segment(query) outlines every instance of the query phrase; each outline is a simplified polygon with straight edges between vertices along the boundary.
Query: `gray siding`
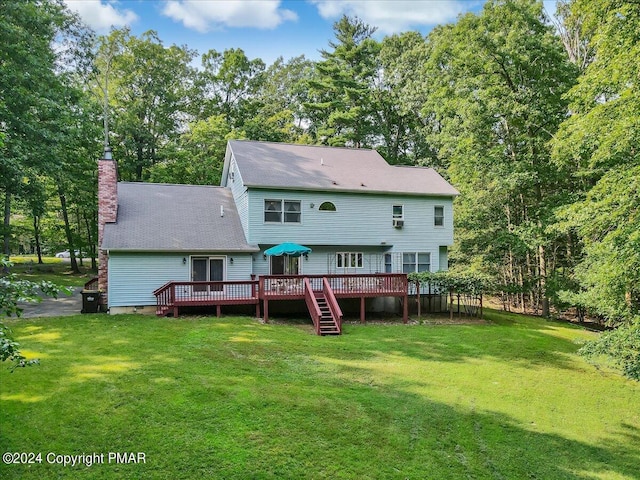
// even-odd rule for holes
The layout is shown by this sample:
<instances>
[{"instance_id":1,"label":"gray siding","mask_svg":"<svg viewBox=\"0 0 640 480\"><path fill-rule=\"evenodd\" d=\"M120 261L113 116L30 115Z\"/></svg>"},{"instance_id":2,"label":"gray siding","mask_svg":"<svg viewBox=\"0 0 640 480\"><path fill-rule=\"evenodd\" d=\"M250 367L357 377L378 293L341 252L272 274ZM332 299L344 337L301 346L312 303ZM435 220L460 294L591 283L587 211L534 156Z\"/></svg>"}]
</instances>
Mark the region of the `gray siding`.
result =
<instances>
[{"instance_id":1,"label":"gray siding","mask_svg":"<svg viewBox=\"0 0 640 480\"><path fill-rule=\"evenodd\" d=\"M191 280L190 261L191 255L187 255L171 253L161 254L111 252L109 259L109 276L108 301L109 307L119 307L155 305L156 301L153 291L170 281L187 281ZM252 257L249 253L233 254L214 253L206 254L199 253L194 256L226 256L226 261L225 275L227 280L248 280L251 274L252 264ZM229 263L231 258L235 259L233 264ZM187 263L182 263L185 258Z\"/></svg>"}]
</instances>

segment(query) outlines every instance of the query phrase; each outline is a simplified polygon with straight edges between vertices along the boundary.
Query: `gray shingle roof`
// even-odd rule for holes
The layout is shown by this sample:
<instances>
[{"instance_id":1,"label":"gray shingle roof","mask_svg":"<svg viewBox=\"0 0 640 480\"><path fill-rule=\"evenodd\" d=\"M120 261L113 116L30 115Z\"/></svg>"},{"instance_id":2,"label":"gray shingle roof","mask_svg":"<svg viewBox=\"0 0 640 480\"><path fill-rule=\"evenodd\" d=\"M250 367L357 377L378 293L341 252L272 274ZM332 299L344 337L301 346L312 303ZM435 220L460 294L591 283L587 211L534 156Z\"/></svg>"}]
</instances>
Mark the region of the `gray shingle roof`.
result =
<instances>
[{"instance_id":1,"label":"gray shingle roof","mask_svg":"<svg viewBox=\"0 0 640 480\"><path fill-rule=\"evenodd\" d=\"M247 244L238 213L230 190L222 187L138 183L118 183L118 209L117 222L105 225L104 236L102 248L109 250L154 251L170 251L245 252L258 251L258 248ZM221 217L221 205L225 215Z\"/></svg>"},{"instance_id":2,"label":"gray shingle roof","mask_svg":"<svg viewBox=\"0 0 640 480\"><path fill-rule=\"evenodd\" d=\"M432 168L401 166L391 166L374 150L288 144L233 140L228 143L234 156L244 183L247 187L300 189L309 190L332 190L356 192L406 194L417 195L454 196L460 193Z\"/></svg>"}]
</instances>

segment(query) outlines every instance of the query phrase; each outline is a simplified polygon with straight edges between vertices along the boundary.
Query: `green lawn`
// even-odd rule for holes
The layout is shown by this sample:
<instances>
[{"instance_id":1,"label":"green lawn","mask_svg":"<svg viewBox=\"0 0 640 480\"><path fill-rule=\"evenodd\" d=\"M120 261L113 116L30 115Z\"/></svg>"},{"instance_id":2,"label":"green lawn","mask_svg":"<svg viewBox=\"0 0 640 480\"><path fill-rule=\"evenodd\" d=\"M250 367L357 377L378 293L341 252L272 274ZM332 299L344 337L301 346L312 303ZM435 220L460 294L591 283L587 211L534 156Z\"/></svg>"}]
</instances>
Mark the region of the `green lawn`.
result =
<instances>
[{"instance_id":1,"label":"green lawn","mask_svg":"<svg viewBox=\"0 0 640 480\"><path fill-rule=\"evenodd\" d=\"M640 478L640 385L609 371L595 369L575 354L581 342L596 335L567 325L489 311L489 325L430 326L424 325L345 325L343 337L316 337L308 325L263 325L252 319L235 317L163 319L147 316L90 315L51 319L13 320L9 322L25 353L38 356L42 365L11 372L0 366L0 445L3 452L41 452L42 464L0 466L0 478L263 479L635 479ZM105 464L67 466L47 464L46 454L63 455L104 453ZM144 452L145 464L108 464L108 452Z\"/></svg>"},{"instance_id":2,"label":"green lawn","mask_svg":"<svg viewBox=\"0 0 640 480\"><path fill-rule=\"evenodd\" d=\"M74 274L70 268L70 264L62 259L53 257L43 257L43 264L37 264L37 257L31 256L13 256L9 259L14 264L11 270L20 279L36 282L43 281L49 281L58 285L70 287L84 286L85 283L97 274L89 269L91 264L89 259L84 260L84 266L80 267L81 274Z\"/></svg>"}]
</instances>

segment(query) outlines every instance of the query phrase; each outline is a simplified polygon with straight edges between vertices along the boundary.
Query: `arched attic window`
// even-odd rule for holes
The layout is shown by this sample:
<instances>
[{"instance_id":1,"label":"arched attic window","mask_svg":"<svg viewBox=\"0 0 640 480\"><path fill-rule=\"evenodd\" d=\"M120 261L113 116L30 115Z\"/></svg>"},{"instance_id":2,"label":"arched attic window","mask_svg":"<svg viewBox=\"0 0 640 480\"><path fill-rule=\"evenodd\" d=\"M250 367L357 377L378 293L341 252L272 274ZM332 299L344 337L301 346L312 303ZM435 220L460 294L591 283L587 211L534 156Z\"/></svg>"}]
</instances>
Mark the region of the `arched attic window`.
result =
<instances>
[{"instance_id":1,"label":"arched attic window","mask_svg":"<svg viewBox=\"0 0 640 480\"><path fill-rule=\"evenodd\" d=\"M327 202L323 202L319 207L319 210L322 211L331 211L335 212L336 210L336 206L332 202L326 201Z\"/></svg>"}]
</instances>

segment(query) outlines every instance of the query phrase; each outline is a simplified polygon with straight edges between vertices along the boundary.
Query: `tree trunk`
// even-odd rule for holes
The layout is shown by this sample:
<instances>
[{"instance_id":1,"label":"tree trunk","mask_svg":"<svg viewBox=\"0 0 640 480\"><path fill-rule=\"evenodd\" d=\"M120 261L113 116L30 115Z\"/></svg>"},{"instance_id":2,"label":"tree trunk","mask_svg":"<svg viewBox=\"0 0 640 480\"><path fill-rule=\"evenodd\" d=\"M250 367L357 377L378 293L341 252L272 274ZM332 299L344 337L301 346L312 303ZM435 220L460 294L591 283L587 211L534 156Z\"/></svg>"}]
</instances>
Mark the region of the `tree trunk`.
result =
<instances>
[{"instance_id":1,"label":"tree trunk","mask_svg":"<svg viewBox=\"0 0 640 480\"><path fill-rule=\"evenodd\" d=\"M519 281L520 287L521 287L519 296L520 296L521 309L521 313L526 314L527 312L525 299L524 294L524 282L522 270L522 266L518 269L519 271Z\"/></svg>"},{"instance_id":2,"label":"tree trunk","mask_svg":"<svg viewBox=\"0 0 640 480\"><path fill-rule=\"evenodd\" d=\"M92 271L97 271L96 254L96 249L92 233L91 225L87 216L84 217L87 233L87 240L89 247L89 252L91 260L91 267Z\"/></svg>"},{"instance_id":3,"label":"tree trunk","mask_svg":"<svg viewBox=\"0 0 640 480\"><path fill-rule=\"evenodd\" d=\"M527 250L526 257L527 279L531 280L531 279L535 278L535 273L532 264L531 255L529 250ZM531 284L528 293L529 297L528 299L530 303L530 310L535 313L537 313L537 305L535 301L535 293L533 289Z\"/></svg>"},{"instance_id":4,"label":"tree trunk","mask_svg":"<svg viewBox=\"0 0 640 480\"><path fill-rule=\"evenodd\" d=\"M40 235L40 218L38 215L34 215L33 220L34 234L36 246L36 251L38 259L38 264L43 264L41 248Z\"/></svg>"},{"instance_id":5,"label":"tree trunk","mask_svg":"<svg viewBox=\"0 0 640 480\"><path fill-rule=\"evenodd\" d=\"M542 305L542 316L546 318L550 317L550 311L549 300L546 291L546 281L547 275L546 256L545 248L542 244L538 248L539 265L540 283L539 281L540 289L540 293Z\"/></svg>"},{"instance_id":6,"label":"tree trunk","mask_svg":"<svg viewBox=\"0 0 640 480\"><path fill-rule=\"evenodd\" d=\"M68 212L66 202L66 198L64 193L61 187L59 187L58 190L63 216L65 232L69 249L71 265L71 269L73 273L80 273L76 259L72 233L69 221Z\"/></svg>"},{"instance_id":7,"label":"tree trunk","mask_svg":"<svg viewBox=\"0 0 640 480\"><path fill-rule=\"evenodd\" d=\"M11 237L10 232L11 201L11 192L7 190L5 194L4 216L3 233L3 253L8 259L11 253L10 248L10 241Z\"/></svg>"},{"instance_id":8,"label":"tree trunk","mask_svg":"<svg viewBox=\"0 0 640 480\"><path fill-rule=\"evenodd\" d=\"M144 162L143 147L141 143L137 143L137 151L136 155L137 159L136 170L136 179L137 183L142 181L143 168Z\"/></svg>"},{"instance_id":9,"label":"tree trunk","mask_svg":"<svg viewBox=\"0 0 640 480\"><path fill-rule=\"evenodd\" d=\"M78 235L81 239L80 234L82 226L81 215L79 209L76 209L76 226L78 234ZM79 253L79 265L80 267L84 267L83 259L84 257L83 253L85 253L82 248L81 245L78 249Z\"/></svg>"},{"instance_id":10,"label":"tree trunk","mask_svg":"<svg viewBox=\"0 0 640 480\"><path fill-rule=\"evenodd\" d=\"M3 253L8 261L10 257L10 229L11 197L11 193L7 190L5 194L4 222L3 227ZM6 266L2 269L4 274L8 274L10 269Z\"/></svg>"}]
</instances>

